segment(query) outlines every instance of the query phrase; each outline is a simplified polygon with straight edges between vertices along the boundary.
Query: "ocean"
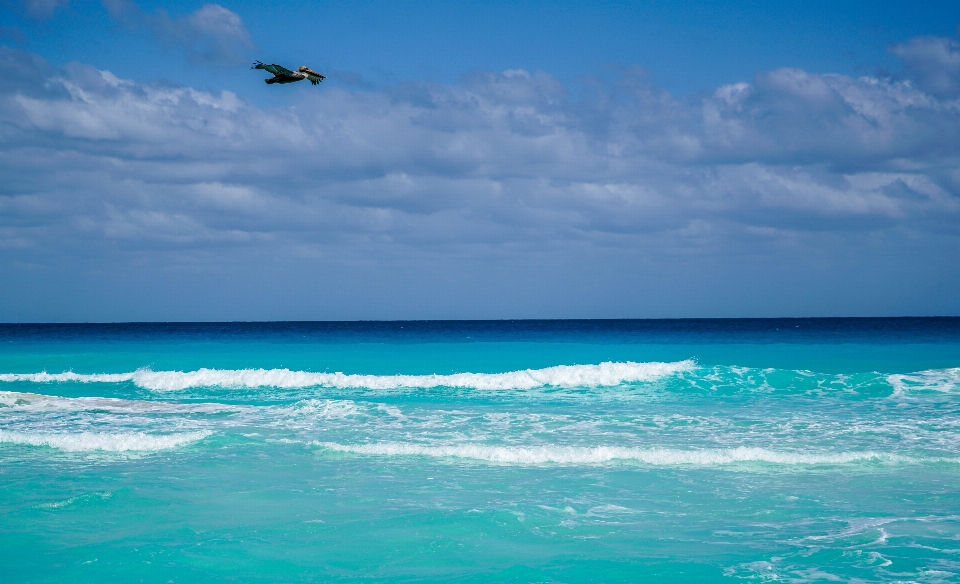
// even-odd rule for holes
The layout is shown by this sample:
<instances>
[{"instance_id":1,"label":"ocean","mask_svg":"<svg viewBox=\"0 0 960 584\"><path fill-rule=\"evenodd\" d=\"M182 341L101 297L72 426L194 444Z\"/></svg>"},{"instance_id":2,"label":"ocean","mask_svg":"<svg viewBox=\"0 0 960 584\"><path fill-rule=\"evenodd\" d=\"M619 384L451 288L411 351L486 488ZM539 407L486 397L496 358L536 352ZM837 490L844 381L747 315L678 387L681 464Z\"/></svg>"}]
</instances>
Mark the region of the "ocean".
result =
<instances>
[{"instance_id":1,"label":"ocean","mask_svg":"<svg viewBox=\"0 0 960 584\"><path fill-rule=\"evenodd\" d=\"M7 582L308 582L312 581L425 582L855 581L960 582L960 318L783 319L0 325L0 580Z\"/></svg>"}]
</instances>

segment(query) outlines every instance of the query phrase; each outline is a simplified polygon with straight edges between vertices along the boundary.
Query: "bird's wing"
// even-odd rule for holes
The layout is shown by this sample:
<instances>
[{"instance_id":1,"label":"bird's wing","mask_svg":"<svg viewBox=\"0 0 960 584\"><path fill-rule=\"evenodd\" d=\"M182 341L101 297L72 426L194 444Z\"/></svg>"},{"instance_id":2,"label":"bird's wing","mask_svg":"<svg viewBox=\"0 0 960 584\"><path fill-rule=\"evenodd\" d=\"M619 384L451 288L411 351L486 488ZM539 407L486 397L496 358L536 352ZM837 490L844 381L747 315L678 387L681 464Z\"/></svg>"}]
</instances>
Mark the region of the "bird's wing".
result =
<instances>
[{"instance_id":1,"label":"bird's wing","mask_svg":"<svg viewBox=\"0 0 960 584\"><path fill-rule=\"evenodd\" d=\"M275 64L265 64L257 60L252 68L257 69L262 69L267 71L275 75L286 76L293 76L293 72L289 70L282 66Z\"/></svg>"},{"instance_id":2,"label":"bird's wing","mask_svg":"<svg viewBox=\"0 0 960 584\"><path fill-rule=\"evenodd\" d=\"M267 65L263 68L274 75L290 76L294 76L294 73L288 69L282 66L275 64Z\"/></svg>"}]
</instances>

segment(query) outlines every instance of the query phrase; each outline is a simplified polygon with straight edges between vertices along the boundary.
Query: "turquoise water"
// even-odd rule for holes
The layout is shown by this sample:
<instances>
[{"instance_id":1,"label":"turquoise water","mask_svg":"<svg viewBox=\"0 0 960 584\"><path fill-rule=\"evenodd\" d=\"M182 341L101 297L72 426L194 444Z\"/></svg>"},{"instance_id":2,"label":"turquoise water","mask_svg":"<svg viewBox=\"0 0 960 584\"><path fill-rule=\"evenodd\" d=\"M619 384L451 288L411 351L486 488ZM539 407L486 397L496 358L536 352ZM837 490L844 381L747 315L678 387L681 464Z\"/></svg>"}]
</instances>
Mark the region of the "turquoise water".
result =
<instances>
[{"instance_id":1,"label":"turquoise water","mask_svg":"<svg viewBox=\"0 0 960 584\"><path fill-rule=\"evenodd\" d=\"M0 325L0 567L4 582L123 581L465 581L538 582L731 581L960 582L960 319L805 319L797 320L555 321L141 325Z\"/></svg>"}]
</instances>

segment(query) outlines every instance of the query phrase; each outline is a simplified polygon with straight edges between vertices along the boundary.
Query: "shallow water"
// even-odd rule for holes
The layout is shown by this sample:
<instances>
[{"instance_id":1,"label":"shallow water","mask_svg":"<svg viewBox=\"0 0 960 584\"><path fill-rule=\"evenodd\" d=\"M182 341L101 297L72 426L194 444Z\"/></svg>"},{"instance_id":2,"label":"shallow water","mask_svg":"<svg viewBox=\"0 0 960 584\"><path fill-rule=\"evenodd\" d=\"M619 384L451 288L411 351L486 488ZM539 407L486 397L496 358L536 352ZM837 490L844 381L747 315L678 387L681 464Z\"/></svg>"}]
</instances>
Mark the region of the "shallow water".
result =
<instances>
[{"instance_id":1,"label":"shallow water","mask_svg":"<svg viewBox=\"0 0 960 584\"><path fill-rule=\"evenodd\" d=\"M785 319L781 320L326 323L0 326L0 560L9 581L200 581L407 580L608 582L645 580L860 581L955 582L960 573L960 319Z\"/></svg>"}]
</instances>

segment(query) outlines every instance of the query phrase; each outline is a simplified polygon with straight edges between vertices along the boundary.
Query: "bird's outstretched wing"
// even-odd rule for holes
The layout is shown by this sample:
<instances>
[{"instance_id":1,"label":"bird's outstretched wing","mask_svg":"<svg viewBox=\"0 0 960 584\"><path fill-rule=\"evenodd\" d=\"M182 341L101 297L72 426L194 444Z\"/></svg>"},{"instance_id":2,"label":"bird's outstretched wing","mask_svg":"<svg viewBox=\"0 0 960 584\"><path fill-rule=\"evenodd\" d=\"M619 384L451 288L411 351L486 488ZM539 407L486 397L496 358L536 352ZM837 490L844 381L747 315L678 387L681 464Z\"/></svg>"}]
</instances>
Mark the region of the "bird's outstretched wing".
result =
<instances>
[{"instance_id":1,"label":"bird's outstretched wing","mask_svg":"<svg viewBox=\"0 0 960 584\"><path fill-rule=\"evenodd\" d=\"M293 76L293 72L280 65L274 64L265 64L256 60L252 68L253 69L263 69L275 75L284 76Z\"/></svg>"}]
</instances>

